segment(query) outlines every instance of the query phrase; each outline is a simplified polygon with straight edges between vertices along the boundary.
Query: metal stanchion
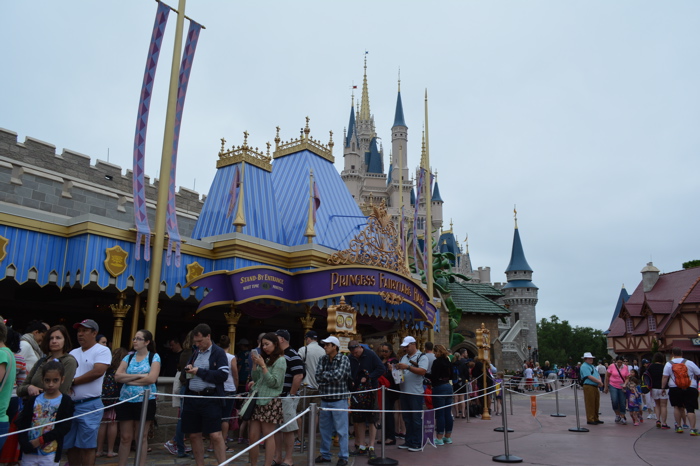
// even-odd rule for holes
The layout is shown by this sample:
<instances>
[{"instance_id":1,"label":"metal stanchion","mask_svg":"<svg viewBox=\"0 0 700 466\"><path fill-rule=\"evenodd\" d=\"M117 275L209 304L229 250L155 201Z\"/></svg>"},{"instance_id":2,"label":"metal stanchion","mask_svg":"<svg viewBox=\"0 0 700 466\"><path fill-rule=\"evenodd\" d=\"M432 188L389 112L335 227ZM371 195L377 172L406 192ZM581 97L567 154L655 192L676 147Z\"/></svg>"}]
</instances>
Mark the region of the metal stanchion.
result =
<instances>
[{"instance_id":1,"label":"metal stanchion","mask_svg":"<svg viewBox=\"0 0 700 466\"><path fill-rule=\"evenodd\" d=\"M302 416L300 419L300 433L301 431L300 440L300 452L303 453L305 448L306 438L304 417ZM306 409L308 405L308 399L306 398L307 392L307 387L304 383L301 388L302 396L302 412Z\"/></svg>"},{"instance_id":2,"label":"metal stanchion","mask_svg":"<svg viewBox=\"0 0 700 466\"><path fill-rule=\"evenodd\" d=\"M505 424L505 415L504 410L505 412L505 406L502 406L502 410L501 408L502 414L502 426L495 428L494 429L495 432L502 432L507 428ZM494 394L494 399L497 406L498 400L495 393ZM508 428L508 432L514 432L514 430L510 428ZM503 385L502 389L505 391L505 387Z\"/></svg>"},{"instance_id":3,"label":"metal stanchion","mask_svg":"<svg viewBox=\"0 0 700 466\"><path fill-rule=\"evenodd\" d=\"M510 415L513 415L513 402L512 387L512 383L511 385L511 390L509 390L509 399L510 411Z\"/></svg>"},{"instance_id":4,"label":"metal stanchion","mask_svg":"<svg viewBox=\"0 0 700 466\"><path fill-rule=\"evenodd\" d=\"M307 466L314 466L315 464L314 456L316 439L315 433L316 431L318 411L318 407L316 403L310 403L309 406L310 411L309 414L309 431L310 433L309 438L308 459Z\"/></svg>"},{"instance_id":5,"label":"metal stanchion","mask_svg":"<svg viewBox=\"0 0 700 466\"><path fill-rule=\"evenodd\" d=\"M146 388L143 393L143 399L140 418L140 422L138 436L136 444L136 449L134 462L134 466L138 466L140 464L142 448L146 419L147 415L148 403L150 396L151 390L148 388Z\"/></svg>"},{"instance_id":6,"label":"metal stanchion","mask_svg":"<svg viewBox=\"0 0 700 466\"><path fill-rule=\"evenodd\" d=\"M507 423L507 415L506 410L503 410L503 428L504 438L505 454L492 457L493 462L506 463L518 463L524 460L518 456L510 455L509 450L508 433L509 431Z\"/></svg>"},{"instance_id":7,"label":"metal stanchion","mask_svg":"<svg viewBox=\"0 0 700 466\"><path fill-rule=\"evenodd\" d=\"M373 465L398 465L398 461L394 459L388 458L385 455L385 440L386 426L385 419L386 411L385 413L386 397L386 387L382 385L381 389L382 393L381 420L382 431L381 438L381 456L367 462L368 464ZM370 439L371 442L374 442L374 439Z\"/></svg>"},{"instance_id":8,"label":"metal stanchion","mask_svg":"<svg viewBox=\"0 0 700 466\"><path fill-rule=\"evenodd\" d=\"M549 415L552 417L566 417L566 415L559 412L559 395L558 397L559 390L556 386L556 380L554 385L555 387L556 413Z\"/></svg>"},{"instance_id":9,"label":"metal stanchion","mask_svg":"<svg viewBox=\"0 0 700 466\"><path fill-rule=\"evenodd\" d=\"M573 387L574 389L575 407L577 426L576 428L570 428L569 431L576 432L589 432L589 429L580 427L579 407L578 402L578 383L574 383Z\"/></svg>"}]
</instances>

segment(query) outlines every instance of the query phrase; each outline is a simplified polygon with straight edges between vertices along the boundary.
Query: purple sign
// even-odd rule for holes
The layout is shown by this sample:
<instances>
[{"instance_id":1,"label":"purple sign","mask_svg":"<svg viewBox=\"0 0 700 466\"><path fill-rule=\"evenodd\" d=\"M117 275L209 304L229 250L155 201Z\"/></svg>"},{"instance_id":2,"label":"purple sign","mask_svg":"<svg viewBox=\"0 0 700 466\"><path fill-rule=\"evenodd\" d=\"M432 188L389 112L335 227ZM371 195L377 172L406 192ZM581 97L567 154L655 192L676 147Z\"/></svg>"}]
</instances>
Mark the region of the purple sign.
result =
<instances>
[{"instance_id":1,"label":"purple sign","mask_svg":"<svg viewBox=\"0 0 700 466\"><path fill-rule=\"evenodd\" d=\"M429 443L434 445L435 419L435 412L432 410L428 410L423 412L423 428L422 447Z\"/></svg>"},{"instance_id":2,"label":"purple sign","mask_svg":"<svg viewBox=\"0 0 700 466\"><path fill-rule=\"evenodd\" d=\"M379 295L395 304L404 302L409 304L420 313L419 319L435 324L436 309L430 302L424 289L414 281L390 271L368 267L345 267L341 266L292 273L271 267L250 267L231 272L225 271L212 272L201 276L186 285L205 287L210 290L199 306L199 310L222 304L240 304L256 299L266 298L295 303L314 301L336 297L367 294L372 295Z\"/></svg>"}]
</instances>

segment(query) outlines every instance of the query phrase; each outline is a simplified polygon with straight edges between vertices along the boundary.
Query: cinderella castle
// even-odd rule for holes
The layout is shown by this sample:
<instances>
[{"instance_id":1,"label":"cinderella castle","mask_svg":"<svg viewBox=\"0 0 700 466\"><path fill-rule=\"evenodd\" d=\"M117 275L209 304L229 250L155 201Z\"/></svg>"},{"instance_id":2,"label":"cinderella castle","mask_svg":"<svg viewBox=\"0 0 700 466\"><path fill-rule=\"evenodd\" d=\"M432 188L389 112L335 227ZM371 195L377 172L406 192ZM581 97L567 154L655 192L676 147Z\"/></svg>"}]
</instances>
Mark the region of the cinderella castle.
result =
<instances>
[{"instance_id":1,"label":"cinderella castle","mask_svg":"<svg viewBox=\"0 0 700 466\"><path fill-rule=\"evenodd\" d=\"M415 182L419 168L415 170L416 176L411 179L408 158L408 128L404 115L399 79L393 125L391 129L391 148L388 171L384 168L385 153L377 133L374 117L371 113L367 74L366 56L360 101L357 105L353 96L351 104L349 122L345 131L343 148L344 164L341 176L349 191L364 213L368 212L373 204L384 203L395 224L402 220L401 208L404 207L403 221L412 226L413 214L417 215L417 240L421 244L426 233L426 213L425 198L416 199ZM469 277L469 281L459 283L456 289L458 296L466 290L472 291L481 298L462 304L465 314L488 314L489 307L474 303L491 300L509 310L499 317L497 342L501 345L504 369L520 369L523 360L537 357L536 306L538 299L538 288L532 281L533 271L525 258L516 219L511 259L506 270L507 283L491 283L491 267L472 267L467 238L462 247L456 237L451 221L449 230L443 230L443 201L436 178L432 187L431 206L431 230L441 252L451 252L456 257L452 267L455 272Z\"/></svg>"}]
</instances>

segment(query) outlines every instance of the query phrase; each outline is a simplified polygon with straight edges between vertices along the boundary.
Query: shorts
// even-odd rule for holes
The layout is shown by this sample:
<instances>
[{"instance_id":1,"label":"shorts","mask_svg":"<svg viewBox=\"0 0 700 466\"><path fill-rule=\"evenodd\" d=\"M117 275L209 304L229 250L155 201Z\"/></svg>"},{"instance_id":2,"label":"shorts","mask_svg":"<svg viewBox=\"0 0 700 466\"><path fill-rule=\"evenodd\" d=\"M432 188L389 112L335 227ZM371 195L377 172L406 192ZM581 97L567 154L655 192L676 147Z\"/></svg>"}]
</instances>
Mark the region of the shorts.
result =
<instances>
[{"instance_id":1,"label":"shorts","mask_svg":"<svg viewBox=\"0 0 700 466\"><path fill-rule=\"evenodd\" d=\"M143 404L142 402L127 402L115 406L114 410L116 410L116 417L117 421L140 421ZM155 419L156 409L156 399L149 399L147 405L146 421L152 421Z\"/></svg>"},{"instance_id":2,"label":"shorts","mask_svg":"<svg viewBox=\"0 0 700 466\"><path fill-rule=\"evenodd\" d=\"M64 443L63 447L64 451L72 448L87 449L93 449L97 448L97 436L103 414L103 404L100 398L97 399L75 404L74 416L90 412L90 414L76 418L72 420L71 428L64 438Z\"/></svg>"},{"instance_id":3,"label":"shorts","mask_svg":"<svg viewBox=\"0 0 700 466\"><path fill-rule=\"evenodd\" d=\"M225 394L228 398L225 399L222 410L222 422L228 421L232 414L235 401L234 397L236 392L226 391Z\"/></svg>"},{"instance_id":4,"label":"shorts","mask_svg":"<svg viewBox=\"0 0 700 466\"><path fill-rule=\"evenodd\" d=\"M22 457L21 466L54 466L58 464L55 460L55 452L54 452L47 455L31 454L24 453Z\"/></svg>"},{"instance_id":5,"label":"shorts","mask_svg":"<svg viewBox=\"0 0 700 466\"><path fill-rule=\"evenodd\" d=\"M182 422L182 431L187 434L196 433L208 434L221 431L222 417L222 399L218 398L193 398L187 397L184 401L181 418Z\"/></svg>"},{"instance_id":6,"label":"shorts","mask_svg":"<svg viewBox=\"0 0 700 466\"><path fill-rule=\"evenodd\" d=\"M650 393L653 400L668 400L668 390L656 389L652 389ZM662 392L666 393L662 395Z\"/></svg>"},{"instance_id":7,"label":"shorts","mask_svg":"<svg viewBox=\"0 0 700 466\"><path fill-rule=\"evenodd\" d=\"M673 387L668 390L668 394L670 402L673 407L684 407L688 413L692 413L698 409L698 389L694 388L682 389L675 387Z\"/></svg>"},{"instance_id":8,"label":"shorts","mask_svg":"<svg viewBox=\"0 0 700 466\"><path fill-rule=\"evenodd\" d=\"M628 406L627 411L631 413L636 412L640 412L640 411L639 407L629 407Z\"/></svg>"},{"instance_id":9,"label":"shorts","mask_svg":"<svg viewBox=\"0 0 700 466\"><path fill-rule=\"evenodd\" d=\"M283 422L281 424L287 423L297 415L297 406L299 401L299 397L289 396L281 398L283 418ZM293 422L281 429L281 432L291 432L299 430L298 424L297 422Z\"/></svg>"}]
</instances>

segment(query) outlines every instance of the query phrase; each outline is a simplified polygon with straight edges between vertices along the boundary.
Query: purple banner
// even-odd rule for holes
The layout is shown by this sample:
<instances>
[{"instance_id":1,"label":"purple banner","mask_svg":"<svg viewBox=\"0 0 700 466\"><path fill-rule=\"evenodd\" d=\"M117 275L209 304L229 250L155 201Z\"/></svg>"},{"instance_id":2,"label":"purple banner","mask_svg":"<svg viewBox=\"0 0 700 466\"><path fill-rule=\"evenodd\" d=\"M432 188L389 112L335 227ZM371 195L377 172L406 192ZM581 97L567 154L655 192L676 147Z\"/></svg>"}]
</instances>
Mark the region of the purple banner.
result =
<instances>
[{"instance_id":1,"label":"purple banner","mask_svg":"<svg viewBox=\"0 0 700 466\"><path fill-rule=\"evenodd\" d=\"M435 411L431 410L423 411L423 429L422 448L429 443L435 446L434 442L435 422Z\"/></svg>"},{"instance_id":2,"label":"purple banner","mask_svg":"<svg viewBox=\"0 0 700 466\"><path fill-rule=\"evenodd\" d=\"M428 261L432 261L432 219L428 218L426 214L425 226L423 255L424 263L424 270L426 274L426 279L427 281ZM432 186L433 176L431 172L428 177L426 189L426 205L432 202ZM426 171L421 168L421 175L424 179L426 176Z\"/></svg>"},{"instance_id":3,"label":"purple banner","mask_svg":"<svg viewBox=\"0 0 700 466\"><path fill-rule=\"evenodd\" d=\"M415 270L418 271L418 238L417 234L418 228L419 208L423 185L424 177L424 171L422 168L419 170L419 174L417 182L414 217L413 228L413 247Z\"/></svg>"},{"instance_id":4,"label":"purple banner","mask_svg":"<svg viewBox=\"0 0 700 466\"><path fill-rule=\"evenodd\" d=\"M160 50L170 10L168 6L159 2L151 39L139 102L135 135L133 159L133 175L132 179L135 225L137 229L135 255L136 260L140 260L140 247L142 239L145 237L144 260L150 261L150 227L148 221L145 194L144 170L145 162L145 147L148 119L153 85L155 77Z\"/></svg>"},{"instance_id":5,"label":"purple banner","mask_svg":"<svg viewBox=\"0 0 700 466\"><path fill-rule=\"evenodd\" d=\"M415 308L414 318L434 324L436 320L436 308L429 302L427 294L421 286L412 280L387 270L368 267L332 267L292 273L269 267L251 267L232 272L222 271L205 274L190 282L185 286L196 286L208 288L209 292L200 304L199 311L216 305L231 304L240 304L257 299L274 299L287 302L297 303L314 301L341 296L364 295L377 295L381 293L390 293Z\"/></svg>"},{"instance_id":6,"label":"purple banner","mask_svg":"<svg viewBox=\"0 0 700 466\"><path fill-rule=\"evenodd\" d=\"M179 75L179 81L172 153L168 203L166 217L166 225L169 238L166 256L166 264L169 266L171 262L172 248L175 245L175 261L176 267L180 267L181 257L180 249L181 245L181 240L178 229L175 198L176 173L177 157L181 124L186 94L193 61L199 36L202 26L190 20L190 25L187 38Z\"/></svg>"}]
</instances>

